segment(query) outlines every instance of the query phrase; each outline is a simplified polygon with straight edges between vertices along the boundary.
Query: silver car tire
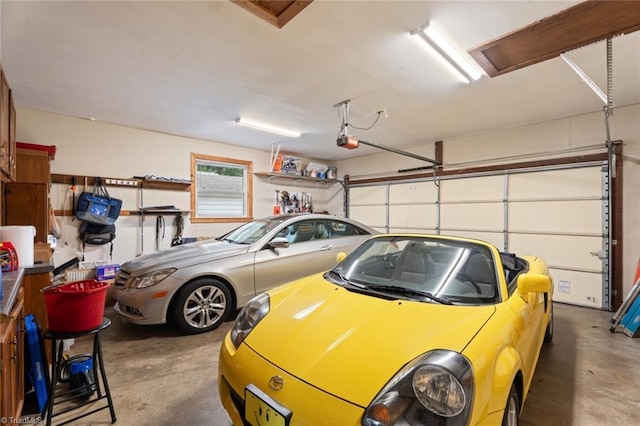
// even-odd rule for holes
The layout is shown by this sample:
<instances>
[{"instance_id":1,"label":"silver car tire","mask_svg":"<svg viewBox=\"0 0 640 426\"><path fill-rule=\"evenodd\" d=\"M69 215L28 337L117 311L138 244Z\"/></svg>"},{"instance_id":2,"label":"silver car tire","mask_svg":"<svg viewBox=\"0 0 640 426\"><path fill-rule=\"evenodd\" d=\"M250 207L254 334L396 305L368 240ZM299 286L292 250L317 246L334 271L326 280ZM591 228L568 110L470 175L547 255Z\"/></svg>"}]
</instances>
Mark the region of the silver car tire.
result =
<instances>
[{"instance_id":1,"label":"silver car tire","mask_svg":"<svg viewBox=\"0 0 640 426\"><path fill-rule=\"evenodd\" d=\"M215 279L200 279L187 284L178 291L171 306L170 314L175 324L179 329L188 334L196 334L214 330L227 318L232 308L232 299L228 287L220 281Z\"/></svg>"},{"instance_id":2,"label":"silver car tire","mask_svg":"<svg viewBox=\"0 0 640 426\"><path fill-rule=\"evenodd\" d=\"M512 384L507 401L502 422L502 426L517 426L519 423L520 406L520 402L518 394L515 385L516 384Z\"/></svg>"}]
</instances>

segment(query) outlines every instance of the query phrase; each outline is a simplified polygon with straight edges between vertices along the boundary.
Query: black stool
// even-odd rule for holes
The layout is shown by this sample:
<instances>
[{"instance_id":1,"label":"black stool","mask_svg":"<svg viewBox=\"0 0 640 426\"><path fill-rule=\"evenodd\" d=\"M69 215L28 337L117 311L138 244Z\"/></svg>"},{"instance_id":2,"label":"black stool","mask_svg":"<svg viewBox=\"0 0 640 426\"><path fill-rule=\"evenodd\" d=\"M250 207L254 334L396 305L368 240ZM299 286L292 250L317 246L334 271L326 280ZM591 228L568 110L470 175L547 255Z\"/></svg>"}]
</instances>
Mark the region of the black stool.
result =
<instances>
[{"instance_id":1,"label":"black stool","mask_svg":"<svg viewBox=\"0 0 640 426\"><path fill-rule=\"evenodd\" d=\"M108 404L64 421L60 425L69 423L104 409L109 409L111 416L112 423L116 423L116 417L104 367L100 337L100 332L112 323L108 318L104 318L99 326L89 330L80 332L58 332L47 330L43 333L44 338L52 340L52 366L51 379L46 374L48 393L47 402L41 415L46 417L46 425L50 426L53 417L78 409L88 404L94 403L106 398ZM91 397L83 401L78 402L73 390L63 390L56 392L56 387L60 381L61 371L64 363L63 352L63 340L85 336L94 334L92 358L93 358L93 374L97 396ZM57 414L53 414L54 405L65 402L76 402L61 410ZM56 398L61 399L56 402ZM102 381L103 390L101 386Z\"/></svg>"}]
</instances>

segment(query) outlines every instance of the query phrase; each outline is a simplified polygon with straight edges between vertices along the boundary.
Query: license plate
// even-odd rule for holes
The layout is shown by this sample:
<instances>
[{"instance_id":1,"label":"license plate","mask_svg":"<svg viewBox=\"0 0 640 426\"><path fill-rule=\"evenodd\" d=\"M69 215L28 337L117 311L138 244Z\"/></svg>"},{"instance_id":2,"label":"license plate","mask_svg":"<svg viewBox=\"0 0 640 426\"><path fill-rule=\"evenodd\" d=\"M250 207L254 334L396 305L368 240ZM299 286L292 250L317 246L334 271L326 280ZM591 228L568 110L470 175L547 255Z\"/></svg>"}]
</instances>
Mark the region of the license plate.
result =
<instances>
[{"instance_id":1,"label":"license plate","mask_svg":"<svg viewBox=\"0 0 640 426\"><path fill-rule=\"evenodd\" d=\"M252 426L288 426L292 413L288 410L252 384L249 384L245 389L245 418Z\"/></svg>"}]
</instances>

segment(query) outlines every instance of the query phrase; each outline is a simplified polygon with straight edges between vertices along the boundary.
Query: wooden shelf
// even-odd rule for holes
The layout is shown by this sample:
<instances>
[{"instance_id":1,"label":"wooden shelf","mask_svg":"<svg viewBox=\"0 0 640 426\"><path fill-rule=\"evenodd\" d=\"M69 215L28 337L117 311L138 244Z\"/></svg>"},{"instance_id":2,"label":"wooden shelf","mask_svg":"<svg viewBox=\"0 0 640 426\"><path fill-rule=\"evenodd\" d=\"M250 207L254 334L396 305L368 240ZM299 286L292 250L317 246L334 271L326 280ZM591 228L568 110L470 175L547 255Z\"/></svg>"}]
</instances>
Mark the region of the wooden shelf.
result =
<instances>
[{"instance_id":1,"label":"wooden shelf","mask_svg":"<svg viewBox=\"0 0 640 426\"><path fill-rule=\"evenodd\" d=\"M129 215L133 216L134 215L176 215L189 214L189 211L185 211L173 209L141 209L137 211L129 211Z\"/></svg>"},{"instance_id":2,"label":"wooden shelf","mask_svg":"<svg viewBox=\"0 0 640 426\"><path fill-rule=\"evenodd\" d=\"M297 181L303 181L317 183L323 183L328 184L341 183L341 181L334 179L321 178L306 176L297 175L291 174L287 174L271 172L256 172L253 174L260 177L269 178L278 178Z\"/></svg>"},{"instance_id":3,"label":"wooden shelf","mask_svg":"<svg viewBox=\"0 0 640 426\"><path fill-rule=\"evenodd\" d=\"M119 217L128 216L138 216L142 214L147 215L180 215L189 214L189 211L179 210L169 210L149 210L145 211L135 210L121 210ZM61 217L65 216L68 217L74 216L73 212L69 210L54 210L54 215Z\"/></svg>"},{"instance_id":4,"label":"wooden shelf","mask_svg":"<svg viewBox=\"0 0 640 426\"><path fill-rule=\"evenodd\" d=\"M106 186L112 186L149 189L156 189L178 191L189 191L191 187L191 182L178 182L158 180L150 180L131 178L123 178L103 177L102 179ZM83 185L88 188L93 186L95 182L96 176L75 175L63 174L51 174L51 183L71 185L74 178L76 185Z\"/></svg>"},{"instance_id":5,"label":"wooden shelf","mask_svg":"<svg viewBox=\"0 0 640 426\"><path fill-rule=\"evenodd\" d=\"M191 188L191 182L178 182L164 181L160 181L140 180L141 187L145 189L159 189L166 190L185 191L189 191Z\"/></svg>"}]
</instances>

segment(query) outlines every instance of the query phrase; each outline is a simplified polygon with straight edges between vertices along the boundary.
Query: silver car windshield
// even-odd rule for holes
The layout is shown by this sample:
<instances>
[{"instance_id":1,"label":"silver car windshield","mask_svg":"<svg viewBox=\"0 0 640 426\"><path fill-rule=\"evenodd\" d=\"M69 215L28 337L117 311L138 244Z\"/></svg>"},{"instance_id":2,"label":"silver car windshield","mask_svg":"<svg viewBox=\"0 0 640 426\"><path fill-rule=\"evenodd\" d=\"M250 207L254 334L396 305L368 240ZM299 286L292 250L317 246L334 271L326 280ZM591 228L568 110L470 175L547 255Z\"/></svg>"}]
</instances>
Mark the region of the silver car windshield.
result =
<instances>
[{"instance_id":1,"label":"silver car windshield","mask_svg":"<svg viewBox=\"0 0 640 426\"><path fill-rule=\"evenodd\" d=\"M222 240L237 244L253 244L283 222L280 220L272 220L260 219L245 224L237 228L220 238Z\"/></svg>"},{"instance_id":2,"label":"silver car windshield","mask_svg":"<svg viewBox=\"0 0 640 426\"><path fill-rule=\"evenodd\" d=\"M434 296L442 301L460 304L490 304L498 301L498 289L495 265L491 250L484 245L434 238L403 236L370 239L358 248L334 269L347 283L351 283L361 290L386 293L410 299L433 302L429 296Z\"/></svg>"}]
</instances>

